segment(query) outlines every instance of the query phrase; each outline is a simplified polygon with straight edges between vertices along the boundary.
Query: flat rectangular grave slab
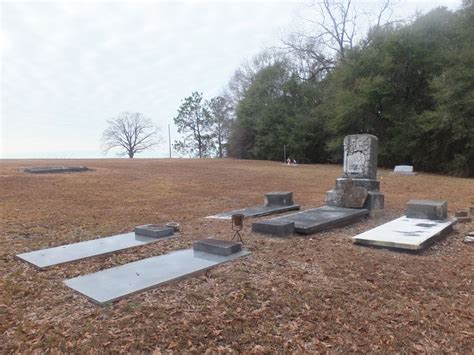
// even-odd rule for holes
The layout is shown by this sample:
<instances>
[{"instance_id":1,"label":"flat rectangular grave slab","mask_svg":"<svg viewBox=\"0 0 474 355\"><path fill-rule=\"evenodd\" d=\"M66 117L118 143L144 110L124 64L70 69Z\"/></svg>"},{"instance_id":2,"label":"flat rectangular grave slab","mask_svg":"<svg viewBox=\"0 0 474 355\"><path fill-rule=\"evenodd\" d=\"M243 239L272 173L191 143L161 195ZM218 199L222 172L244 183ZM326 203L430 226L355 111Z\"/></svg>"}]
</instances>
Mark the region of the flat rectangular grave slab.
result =
<instances>
[{"instance_id":1,"label":"flat rectangular grave slab","mask_svg":"<svg viewBox=\"0 0 474 355\"><path fill-rule=\"evenodd\" d=\"M144 225L135 227L135 234L140 235L156 238L160 238L172 235L174 234L174 228L170 227L166 227L154 224L146 224L148 225Z\"/></svg>"},{"instance_id":2,"label":"flat rectangular grave slab","mask_svg":"<svg viewBox=\"0 0 474 355\"><path fill-rule=\"evenodd\" d=\"M295 232L302 234L311 234L336 227L339 227L356 221L369 214L369 210L365 209L355 209L327 206L316 208L271 219L268 221L295 222Z\"/></svg>"},{"instance_id":3,"label":"flat rectangular grave slab","mask_svg":"<svg viewBox=\"0 0 474 355\"><path fill-rule=\"evenodd\" d=\"M90 299L99 305L103 305L135 293L157 287L165 283L178 280L187 276L204 271L214 266L251 254L250 252L244 250L229 256L223 256L187 249L173 252L168 254L152 257L94 273L70 279L63 281L66 285Z\"/></svg>"},{"instance_id":4,"label":"flat rectangular grave slab","mask_svg":"<svg viewBox=\"0 0 474 355\"><path fill-rule=\"evenodd\" d=\"M107 254L130 248L136 247L161 240L170 238L172 237L158 239L156 238L138 235L131 233L123 234L65 245L26 253L18 254L17 258L25 261L40 269L46 269L56 265L84 259L89 257Z\"/></svg>"},{"instance_id":5,"label":"flat rectangular grave slab","mask_svg":"<svg viewBox=\"0 0 474 355\"><path fill-rule=\"evenodd\" d=\"M299 210L300 206L296 204L291 205L279 205L257 206L244 209L236 210L222 213L206 217L206 218L230 220L233 214L242 214L246 217L256 217L263 216L295 210Z\"/></svg>"},{"instance_id":6,"label":"flat rectangular grave slab","mask_svg":"<svg viewBox=\"0 0 474 355\"><path fill-rule=\"evenodd\" d=\"M90 169L84 166L54 166L52 167L34 167L26 168L25 167L24 172L28 173L37 174L58 173L77 172L89 171Z\"/></svg>"},{"instance_id":7,"label":"flat rectangular grave slab","mask_svg":"<svg viewBox=\"0 0 474 355\"><path fill-rule=\"evenodd\" d=\"M396 219L370 230L360 234L352 238L353 242L359 244L400 249L416 251L424 249L441 237L451 231L452 226L457 222L453 219L437 220L402 217Z\"/></svg>"},{"instance_id":8,"label":"flat rectangular grave slab","mask_svg":"<svg viewBox=\"0 0 474 355\"><path fill-rule=\"evenodd\" d=\"M242 243L238 242L224 240L212 239L202 239L204 240L195 241L193 244L193 251L200 251L209 253L214 254L226 256L242 251Z\"/></svg>"}]
</instances>

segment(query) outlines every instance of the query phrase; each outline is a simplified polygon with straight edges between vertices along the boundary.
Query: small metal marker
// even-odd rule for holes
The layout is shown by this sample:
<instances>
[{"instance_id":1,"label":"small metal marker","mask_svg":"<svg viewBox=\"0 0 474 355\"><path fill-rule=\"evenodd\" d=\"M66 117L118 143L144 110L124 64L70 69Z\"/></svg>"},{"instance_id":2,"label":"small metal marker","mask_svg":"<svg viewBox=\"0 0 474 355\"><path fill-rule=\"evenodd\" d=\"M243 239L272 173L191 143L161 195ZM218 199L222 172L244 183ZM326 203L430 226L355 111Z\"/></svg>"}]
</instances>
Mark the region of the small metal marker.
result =
<instances>
[{"instance_id":1,"label":"small metal marker","mask_svg":"<svg viewBox=\"0 0 474 355\"><path fill-rule=\"evenodd\" d=\"M237 241L243 243L243 240L241 235L240 232L243 228L243 226L244 214L233 214L231 217L232 230L235 232L231 240L233 241L237 236Z\"/></svg>"}]
</instances>

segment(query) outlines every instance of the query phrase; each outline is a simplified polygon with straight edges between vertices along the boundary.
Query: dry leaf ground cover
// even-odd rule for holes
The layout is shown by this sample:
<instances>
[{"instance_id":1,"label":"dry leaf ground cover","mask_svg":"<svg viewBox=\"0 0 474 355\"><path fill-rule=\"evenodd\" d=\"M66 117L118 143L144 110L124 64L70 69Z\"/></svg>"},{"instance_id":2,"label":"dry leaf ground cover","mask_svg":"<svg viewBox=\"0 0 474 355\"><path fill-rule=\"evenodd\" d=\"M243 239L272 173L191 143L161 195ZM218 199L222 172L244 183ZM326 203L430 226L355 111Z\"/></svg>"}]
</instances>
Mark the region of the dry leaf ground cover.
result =
<instances>
[{"instance_id":1,"label":"dry leaf ground cover","mask_svg":"<svg viewBox=\"0 0 474 355\"><path fill-rule=\"evenodd\" d=\"M273 162L222 160L111 160L73 161L1 161L0 173L1 232L0 239L0 352L60 351L65 352L172 351L301 352L447 352L470 353L474 346L474 304L473 300L474 246L462 243L462 238L473 225L459 224L450 235L419 255L355 246L349 237L403 214L405 203L412 198L447 199L450 212L474 204L474 180L424 174L413 176L394 176L381 169L381 187L386 199L386 214L342 228L314 235L277 239L251 233L248 219L243 234L252 256L214 268L204 274L129 297L105 307L99 307L66 287L62 280L191 246L193 240L211 236L230 238L230 222L203 219L208 215L231 209L261 204L265 192L277 190L293 191L295 200L305 208L322 206L325 193L341 173L341 166L319 165L286 166ZM18 253L132 231L134 225L178 221L184 229L179 237L123 252L59 266L40 272L14 258ZM84 173L33 175L23 173L17 169L33 165L87 165L94 170Z\"/></svg>"}]
</instances>

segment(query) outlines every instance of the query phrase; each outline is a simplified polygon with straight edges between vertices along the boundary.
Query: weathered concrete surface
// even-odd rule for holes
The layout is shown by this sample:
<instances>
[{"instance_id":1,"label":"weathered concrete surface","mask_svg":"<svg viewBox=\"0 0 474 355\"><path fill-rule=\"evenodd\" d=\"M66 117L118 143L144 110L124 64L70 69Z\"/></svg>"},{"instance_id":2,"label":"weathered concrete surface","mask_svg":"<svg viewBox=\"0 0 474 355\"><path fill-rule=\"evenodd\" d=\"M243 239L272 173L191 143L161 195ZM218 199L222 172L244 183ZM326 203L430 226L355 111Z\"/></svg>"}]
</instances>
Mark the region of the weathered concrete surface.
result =
<instances>
[{"instance_id":1,"label":"weathered concrete surface","mask_svg":"<svg viewBox=\"0 0 474 355\"><path fill-rule=\"evenodd\" d=\"M452 226L457 222L453 219L437 220L413 218L404 216L360 234L352 238L354 243L366 245L399 249L417 251L424 249L452 230Z\"/></svg>"},{"instance_id":2,"label":"weathered concrete surface","mask_svg":"<svg viewBox=\"0 0 474 355\"><path fill-rule=\"evenodd\" d=\"M373 191L377 192L380 191L380 181L376 180L368 179L351 179L352 181L353 186L366 188L369 191ZM336 179L336 189L340 189L342 190L347 183L348 178L341 177Z\"/></svg>"},{"instance_id":3,"label":"weathered concrete surface","mask_svg":"<svg viewBox=\"0 0 474 355\"><path fill-rule=\"evenodd\" d=\"M95 256L103 255L147 244L156 242L160 240L172 238L172 237L158 239L150 237L137 235L134 232L130 233L91 240L45 249L19 254L16 257L31 264L40 269L46 269L53 266L83 259Z\"/></svg>"},{"instance_id":4,"label":"weathered concrete surface","mask_svg":"<svg viewBox=\"0 0 474 355\"><path fill-rule=\"evenodd\" d=\"M146 224L148 225L144 225L135 227L135 232L136 234L155 238L160 238L169 236L174 234L174 228L172 227L164 227L159 225L153 224Z\"/></svg>"},{"instance_id":5,"label":"weathered concrete surface","mask_svg":"<svg viewBox=\"0 0 474 355\"><path fill-rule=\"evenodd\" d=\"M326 205L329 206L349 208L363 208L367 198L368 194L368 190L364 187L358 187L353 185L352 179L344 179L342 185L340 182L339 187L326 193ZM338 185L336 181L336 186Z\"/></svg>"},{"instance_id":6,"label":"weathered concrete surface","mask_svg":"<svg viewBox=\"0 0 474 355\"><path fill-rule=\"evenodd\" d=\"M407 204L406 213L407 218L418 218L436 220L443 220L447 218L447 201L429 200L410 200Z\"/></svg>"},{"instance_id":7,"label":"weathered concrete surface","mask_svg":"<svg viewBox=\"0 0 474 355\"><path fill-rule=\"evenodd\" d=\"M368 191L368 196L364 205L363 208L371 210L380 210L384 209L384 196L382 193L378 192Z\"/></svg>"},{"instance_id":8,"label":"weathered concrete surface","mask_svg":"<svg viewBox=\"0 0 474 355\"><path fill-rule=\"evenodd\" d=\"M358 220L369 214L369 211L365 209L351 209L339 207L324 206L324 207L317 208L270 219L269 221L291 222L295 222L295 232L302 234L313 234L325 230L346 225Z\"/></svg>"},{"instance_id":9,"label":"weathered concrete surface","mask_svg":"<svg viewBox=\"0 0 474 355\"><path fill-rule=\"evenodd\" d=\"M251 253L245 250L228 256L224 256L186 249L173 252L168 254L152 257L94 273L66 280L63 282L69 287L82 294L99 305L103 305L122 298L129 295L157 287L161 285L187 277L206 270L217 265L234 260L238 258L250 255Z\"/></svg>"},{"instance_id":10,"label":"weathered concrete surface","mask_svg":"<svg viewBox=\"0 0 474 355\"><path fill-rule=\"evenodd\" d=\"M357 134L355 135L349 135L344 138L344 163L343 168L344 176L350 178L369 179L376 180L377 170L378 138L375 136L367 134Z\"/></svg>"},{"instance_id":11,"label":"weathered concrete surface","mask_svg":"<svg viewBox=\"0 0 474 355\"><path fill-rule=\"evenodd\" d=\"M221 219L230 220L233 214L242 214L246 217L256 217L263 216L295 210L299 210L300 206L296 204L292 205L284 206L277 206L273 205L269 206L257 206L244 209L237 210L225 212L210 216L205 218L217 219Z\"/></svg>"},{"instance_id":12,"label":"weathered concrete surface","mask_svg":"<svg viewBox=\"0 0 474 355\"><path fill-rule=\"evenodd\" d=\"M23 169L24 172L35 174L56 173L78 172L88 171L92 169L90 169L84 166L68 166L70 167L62 166L59 166L55 167L32 167Z\"/></svg>"},{"instance_id":13,"label":"weathered concrete surface","mask_svg":"<svg viewBox=\"0 0 474 355\"><path fill-rule=\"evenodd\" d=\"M265 193L264 206L290 206L294 205L293 198L293 193L291 192L270 192L266 194Z\"/></svg>"},{"instance_id":14,"label":"weathered concrete surface","mask_svg":"<svg viewBox=\"0 0 474 355\"><path fill-rule=\"evenodd\" d=\"M262 221L256 222L252 224L252 231L258 233L267 234L279 237L284 237L293 234L295 230L295 222L290 222L282 220L264 220Z\"/></svg>"},{"instance_id":15,"label":"weathered concrete surface","mask_svg":"<svg viewBox=\"0 0 474 355\"><path fill-rule=\"evenodd\" d=\"M193 249L196 251L200 251L209 253L214 254L226 256L242 251L242 243L238 242L224 240L212 239L204 239L193 242Z\"/></svg>"}]
</instances>

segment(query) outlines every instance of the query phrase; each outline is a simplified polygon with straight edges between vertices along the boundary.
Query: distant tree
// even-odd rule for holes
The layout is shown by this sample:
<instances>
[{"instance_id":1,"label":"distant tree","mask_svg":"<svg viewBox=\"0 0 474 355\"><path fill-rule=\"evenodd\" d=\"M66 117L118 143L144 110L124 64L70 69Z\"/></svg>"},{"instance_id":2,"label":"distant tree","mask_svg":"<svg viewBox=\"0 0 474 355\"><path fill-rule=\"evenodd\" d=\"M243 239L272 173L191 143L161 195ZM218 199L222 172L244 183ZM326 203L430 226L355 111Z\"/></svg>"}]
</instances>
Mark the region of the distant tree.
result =
<instances>
[{"instance_id":1,"label":"distant tree","mask_svg":"<svg viewBox=\"0 0 474 355\"><path fill-rule=\"evenodd\" d=\"M336 67L340 60L345 58L347 53L357 45L358 33L362 23L370 25L372 32L396 22L391 20L395 0L385 0L373 1L374 8L379 8L377 13L371 15L359 11L354 0L321 0L312 2L310 6L314 13L312 16L310 10L304 19L305 23L309 28L292 33L282 41L284 45L283 49L299 67L299 76L304 79L310 80L314 79L321 80L325 75ZM363 41L361 45L368 45L371 37L369 36L364 39L359 37Z\"/></svg>"},{"instance_id":2,"label":"distant tree","mask_svg":"<svg viewBox=\"0 0 474 355\"><path fill-rule=\"evenodd\" d=\"M325 157L325 128L323 123L314 113L314 106L318 100L319 90L317 83L303 81L294 74L291 64L286 61L282 60L259 70L255 75L250 85L244 93L244 97L237 106L235 122L233 124L229 139L229 156L244 159L260 159L283 160L283 145L295 158L309 162L322 162Z\"/></svg>"},{"instance_id":3,"label":"distant tree","mask_svg":"<svg viewBox=\"0 0 474 355\"><path fill-rule=\"evenodd\" d=\"M228 101L223 97L219 96L213 98L206 103L210 116L210 122L212 126L212 131L211 135L215 148L217 152L217 157L222 158L224 157L224 147L228 137L229 132L230 120L230 107Z\"/></svg>"},{"instance_id":4,"label":"distant tree","mask_svg":"<svg viewBox=\"0 0 474 355\"><path fill-rule=\"evenodd\" d=\"M212 149L212 138L211 129L212 123L210 113L204 102L202 93L194 92L189 96L184 99L178 110L178 115L174 118L174 122L178 129L178 133L183 134L184 138L180 141L175 141L174 147L178 152L187 153L198 156L200 158L209 156Z\"/></svg>"},{"instance_id":5,"label":"distant tree","mask_svg":"<svg viewBox=\"0 0 474 355\"><path fill-rule=\"evenodd\" d=\"M129 158L133 158L136 154L149 149L159 144L161 139L158 133L158 128L154 126L151 120L140 113L123 112L113 119L107 121L109 127L103 132L102 141L102 146L105 153L112 149L118 148L121 155L128 155Z\"/></svg>"}]
</instances>

